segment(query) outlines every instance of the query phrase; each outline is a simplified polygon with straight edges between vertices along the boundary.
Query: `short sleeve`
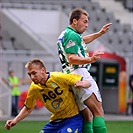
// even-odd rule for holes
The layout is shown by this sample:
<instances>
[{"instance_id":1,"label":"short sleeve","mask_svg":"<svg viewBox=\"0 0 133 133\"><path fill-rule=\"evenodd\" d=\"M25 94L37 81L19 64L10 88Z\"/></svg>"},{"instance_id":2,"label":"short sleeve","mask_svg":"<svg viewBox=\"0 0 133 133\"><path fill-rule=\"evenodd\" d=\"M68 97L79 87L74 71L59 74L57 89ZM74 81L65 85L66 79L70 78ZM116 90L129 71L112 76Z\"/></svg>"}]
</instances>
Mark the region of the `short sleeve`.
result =
<instances>
[{"instance_id":1,"label":"short sleeve","mask_svg":"<svg viewBox=\"0 0 133 133\"><path fill-rule=\"evenodd\" d=\"M78 81L82 80L82 76L77 74L66 74L62 73L62 75L60 72L59 77L59 79L65 83L69 84L67 85L72 85L73 86L74 85L76 81Z\"/></svg>"},{"instance_id":2,"label":"short sleeve","mask_svg":"<svg viewBox=\"0 0 133 133\"><path fill-rule=\"evenodd\" d=\"M34 107L36 104L36 98L37 100L35 93L36 93L35 90L32 89L32 86L30 86L27 96L25 103L24 103L26 107L30 108L34 108Z\"/></svg>"},{"instance_id":3,"label":"short sleeve","mask_svg":"<svg viewBox=\"0 0 133 133\"><path fill-rule=\"evenodd\" d=\"M65 36L65 41L64 39L65 43L64 41L65 46L64 47L66 54L77 54L78 52L78 46L81 42L79 35L73 32L73 33L66 35Z\"/></svg>"}]
</instances>

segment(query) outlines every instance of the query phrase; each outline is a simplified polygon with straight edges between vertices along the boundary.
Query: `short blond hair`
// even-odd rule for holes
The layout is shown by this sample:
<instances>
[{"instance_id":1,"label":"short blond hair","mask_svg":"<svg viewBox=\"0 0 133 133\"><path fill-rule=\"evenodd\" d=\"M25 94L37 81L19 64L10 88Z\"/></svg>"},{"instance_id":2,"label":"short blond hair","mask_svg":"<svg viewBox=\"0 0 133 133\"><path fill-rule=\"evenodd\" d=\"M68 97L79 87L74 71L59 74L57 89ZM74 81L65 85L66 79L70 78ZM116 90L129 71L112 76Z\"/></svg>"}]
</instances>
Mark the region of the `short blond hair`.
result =
<instances>
[{"instance_id":1,"label":"short blond hair","mask_svg":"<svg viewBox=\"0 0 133 133\"><path fill-rule=\"evenodd\" d=\"M27 69L32 67L32 65L38 65L40 69L41 68L44 68L46 72L46 68L43 61L37 58L36 58L34 59L33 59L29 61L26 63L25 68L27 68Z\"/></svg>"}]
</instances>

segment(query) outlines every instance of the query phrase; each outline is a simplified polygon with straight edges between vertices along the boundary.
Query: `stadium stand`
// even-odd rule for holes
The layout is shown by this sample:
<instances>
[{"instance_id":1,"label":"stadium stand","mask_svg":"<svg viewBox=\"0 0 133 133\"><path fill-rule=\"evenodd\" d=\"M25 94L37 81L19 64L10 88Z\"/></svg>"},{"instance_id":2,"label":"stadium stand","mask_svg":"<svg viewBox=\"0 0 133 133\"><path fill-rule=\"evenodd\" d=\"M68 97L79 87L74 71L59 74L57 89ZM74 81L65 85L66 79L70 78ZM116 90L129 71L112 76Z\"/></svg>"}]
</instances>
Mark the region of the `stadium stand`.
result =
<instances>
[{"instance_id":1,"label":"stadium stand","mask_svg":"<svg viewBox=\"0 0 133 133\"><path fill-rule=\"evenodd\" d=\"M30 23L26 22L27 19L28 21L28 16L25 15L25 17L21 16L22 18L26 20L22 20L19 16L21 14L25 12L30 15L34 12L34 16L36 11L40 12L45 11L63 11L68 17L69 13L72 9L76 7L80 7L86 9L90 14L90 20L89 24L88 33L90 33L98 31L102 26L102 25L107 23L112 22L113 24L110 29L110 30L106 35L102 36L99 40L101 44L106 44L106 48L107 46L113 52L122 54L128 51L129 52L131 53L132 35L131 24L121 24L119 19L118 21L114 16L114 12L107 12L105 8L101 7L99 3L97 2L89 1L85 0L82 2L78 0L66 0L68 1L60 0L11 0L13 1L8 0L4 0L1 4L1 8L4 13L2 17L3 25L2 23L3 29L2 33L3 39L3 44L0 46L5 50L9 49L12 50L41 50L46 51L43 53L49 53L50 56L54 53L53 57L57 54L50 50L56 42L57 37L61 30L58 31L57 35L51 34L52 35L47 34L47 35L42 32L38 33L34 32L32 26L30 28ZM14 32L15 34L19 33L19 36L14 36L10 34ZM50 42L46 42L49 37ZM11 27L14 27L14 30L11 29ZM3 27L8 27L8 31L6 28ZM18 24L14 24L15 21ZM61 25L66 25L67 23L63 24ZM51 35L53 39L51 39L50 41ZM93 50L93 47L89 49ZM41 21L39 17L37 18ZM10 27L9 29L9 25L11 25ZM13 19L12 21L10 20ZM46 44L48 45L43 45Z\"/></svg>"},{"instance_id":2,"label":"stadium stand","mask_svg":"<svg viewBox=\"0 0 133 133\"><path fill-rule=\"evenodd\" d=\"M132 12L133 12L133 1L131 0L115 0L121 2L125 8Z\"/></svg>"},{"instance_id":3,"label":"stadium stand","mask_svg":"<svg viewBox=\"0 0 133 133\"><path fill-rule=\"evenodd\" d=\"M26 13L30 12L43 11L50 11L54 10L55 11L59 10L63 11L68 17L68 14L71 10L72 9L76 7L80 7L86 9L89 13L90 11L90 21L88 31L88 33L97 31L101 28L103 24L110 22L114 23L113 24L108 34L101 37L99 40L101 44L106 44L106 48L107 46L112 51L118 53L125 53L126 51L131 52L132 36L131 24L121 24L120 21L115 18L113 12L106 12L106 8L101 8L99 3L97 2L89 1L85 0L82 2L78 0L70 0L66 1L62 0L11 0L13 1L8 0L4 0L3 2L2 0L1 7L2 9L6 15L3 15L2 20L3 18L3 27L6 27L10 22L10 26L12 22L12 26L15 24L11 21L9 21L9 16L13 15L18 18L19 14L15 13L21 10L25 9ZM50 35L47 35L43 33L39 33L38 35L32 31L34 29L31 29L30 24L23 23L23 22L20 18L17 20L18 25L15 26L16 31L20 30L19 36L16 37L18 38L11 36L8 29L8 31L3 28L3 36L4 36L2 48L7 50L8 49L13 50L11 49L20 50L45 50L45 53L53 54L53 51L50 51L50 50L56 42L54 41L56 40L58 35L52 35L54 39L51 39L51 43L47 42L47 38L50 38ZM25 28L28 31L30 35L25 34ZM40 45L37 45L38 41L40 41ZM28 19L25 17L23 17L23 19ZM26 38L23 41L22 38ZM21 25L21 29L20 29L20 25ZM125 49L125 45L127 46ZM60 31L59 29L58 34ZM15 18L14 21L16 21ZM8 35L8 40L7 38ZM43 44L48 44L46 45Z\"/></svg>"}]
</instances>

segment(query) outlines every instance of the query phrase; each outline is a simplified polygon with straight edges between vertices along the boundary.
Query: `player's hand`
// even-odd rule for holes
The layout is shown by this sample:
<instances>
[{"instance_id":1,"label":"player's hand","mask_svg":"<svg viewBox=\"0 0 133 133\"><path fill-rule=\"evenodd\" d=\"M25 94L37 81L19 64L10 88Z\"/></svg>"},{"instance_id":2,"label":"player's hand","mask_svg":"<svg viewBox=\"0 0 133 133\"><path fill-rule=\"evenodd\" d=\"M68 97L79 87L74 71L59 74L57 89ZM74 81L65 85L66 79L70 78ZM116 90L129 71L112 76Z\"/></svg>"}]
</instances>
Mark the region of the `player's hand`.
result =
<instances>
[{"instance_id":1,"label":"player's hand","mask_svg":"<svg viewBox=\"0 0 133 133\"><path fill-rule=\"evenodd\" d=\"M12 120L7 120L6 125L5 123L5 128L8 130L10 130L10 128L16 125L16 122Z\"/></svg>"},{"instance_id":2,"label":"player's hand","mask_svg":"<svg viewBox=\"0 0 133 133\"><path fill-rule=\"evenodd\" d=\"M98 51L94 53L91 58L91 63L96 62L99 58L100 60L100 56L104 54L104 52Z\"/></svg>"},{"instance_id":3,"label":"player's hand","mask_svg":"<svg viewBox=\"0 0 133 133\"><path fill-rule=\"evenodd\" d=\"M91 84L88 80L83 80L81 81L76 81L76 83L74 85L75 88L88 88L92 85Z\"/></svg>"},{"instance_id":4,"label":"player's hand","mask_svg":"<svg viewBox=\"0 0 133 133\"><path fill-rule=\"evenodd\" d=\"M83 82L81 81L76 81L76 83L74 85L75 88L79 88L83 87Z\"/></svg>"},{"instance_id":5,"label":"player's hand","mask_svg":"<svg viewBox=\"0 0 133 133\"><path fill-rule=\"evenodd\" d=\"M99 32L101 34L107 33L106 32L112 24L113 23L109 23L105 25L104 25Z\"/></svg>"}]
</instances>

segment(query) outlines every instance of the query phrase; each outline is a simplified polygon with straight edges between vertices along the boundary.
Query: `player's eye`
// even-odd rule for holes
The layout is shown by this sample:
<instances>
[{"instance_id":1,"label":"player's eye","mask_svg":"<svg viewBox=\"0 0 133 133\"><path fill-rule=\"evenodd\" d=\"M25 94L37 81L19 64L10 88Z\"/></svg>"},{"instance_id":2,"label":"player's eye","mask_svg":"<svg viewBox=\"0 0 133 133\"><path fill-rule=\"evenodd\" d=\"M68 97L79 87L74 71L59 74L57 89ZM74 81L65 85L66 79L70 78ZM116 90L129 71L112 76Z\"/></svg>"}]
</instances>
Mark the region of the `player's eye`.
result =
<instances>
[{"instance_id":1,"label":"player's eye","mask_svg":"<svg viewBox=\"0 0 133 133\"><path fill-rule=\"evenodd\" d=\"M37 72L32 72L32 75L35 75L36 73Z\"/></svg>"}]
</instances>

